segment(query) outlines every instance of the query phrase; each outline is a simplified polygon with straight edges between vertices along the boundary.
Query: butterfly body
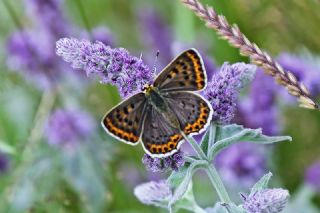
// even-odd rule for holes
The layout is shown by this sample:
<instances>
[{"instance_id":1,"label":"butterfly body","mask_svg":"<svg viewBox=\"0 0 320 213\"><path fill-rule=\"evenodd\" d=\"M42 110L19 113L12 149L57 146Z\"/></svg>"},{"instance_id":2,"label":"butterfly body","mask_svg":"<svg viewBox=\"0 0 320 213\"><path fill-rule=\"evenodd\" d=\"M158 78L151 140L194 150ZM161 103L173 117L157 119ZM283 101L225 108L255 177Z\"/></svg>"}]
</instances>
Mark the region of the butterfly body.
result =
<instances>
[{"instance_id":1,"label":"butterfly body","mask_svg":"<svg viewBox=\"0 0 320 213\"><path fill-rule=\"evenodd\" d=\"M153 85L147 85L142 92L136 94L121 103L109 111L102 120L102 125L107 132L118 139L131 145L135 145L141 142L146 152L153 157L159 157L168 156L176 152L182 143L183 139L182 132L188 135L198 134L205 130L211 120L212 114L212 109L210 103L199 95L193 92L204 89L206 85L206 75L202 60L198 52L193 49L189 49L181 54L168 65L156 78Z\"/></svg>"},{"instance_id":2,"label":"butterfly body","mask_svg":"<svg viewBox=\"0 0 320 213\"><path fill-rule=\"evenodd\" d=\"M171 110L166 100L166 99L160 92L157 88L153 86L149 86L145 91L146 97L149 103L155 110L161 114L164 118L173 128L180 129L179 121L178 120L175 115Z\"/></svg>"}]
</instances>

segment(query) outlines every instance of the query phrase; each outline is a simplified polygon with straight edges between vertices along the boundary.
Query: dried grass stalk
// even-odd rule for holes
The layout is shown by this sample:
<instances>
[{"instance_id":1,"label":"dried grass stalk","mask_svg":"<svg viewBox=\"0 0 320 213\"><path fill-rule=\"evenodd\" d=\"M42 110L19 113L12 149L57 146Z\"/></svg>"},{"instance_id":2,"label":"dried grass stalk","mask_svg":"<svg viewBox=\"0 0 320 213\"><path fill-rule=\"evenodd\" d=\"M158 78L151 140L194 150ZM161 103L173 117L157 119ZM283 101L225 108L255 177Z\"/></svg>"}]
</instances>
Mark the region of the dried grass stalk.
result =
<instances>
[{"instance_id":1,"label":"dried grass stalk","mask_svg":"<svg viewBox=\"0 0 320 213\"><path fill-rule=\"evenodd\" d=\"M233 46L240 49L241 55L249 57L253 63L263 68L266 74L270 75L274 77L277 83L287 88L288 91L291 95L296 96L301 107L319 110L319 105L310 97L310 93L303 83L299 82L292 72L284 70L282 66L271 57L267 52L263 51L254 43L250 42L246 36L241 32L237 25L233 25L231 26L223 15L218 15L213 8L208 6L204 7L198 0L181 0L183 4L184 4L203 20L205 21L207 27L210 28L215 29L220 36L227 41Z\"/></svg>"}]
</instances>

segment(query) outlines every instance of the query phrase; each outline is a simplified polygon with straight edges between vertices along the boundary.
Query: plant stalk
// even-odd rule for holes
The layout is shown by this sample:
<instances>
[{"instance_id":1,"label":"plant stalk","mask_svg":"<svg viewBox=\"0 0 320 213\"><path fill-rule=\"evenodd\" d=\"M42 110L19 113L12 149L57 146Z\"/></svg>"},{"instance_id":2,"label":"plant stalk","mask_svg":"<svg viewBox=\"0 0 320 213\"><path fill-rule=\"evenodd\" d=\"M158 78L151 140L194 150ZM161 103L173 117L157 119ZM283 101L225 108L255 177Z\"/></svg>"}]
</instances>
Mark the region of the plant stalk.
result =
<instances>
[{"instance_id":1,"label":"plant stalk","mask_svg":"<svg viewBox=\"0 0 320 213\"><path fill-rule=\"evenodd\" d=\"M206 167L204 167L205 170L209 177L209 178L217 193L221 202L224 203L228 204L232 202L221 179L217 171L213 165L214 164L210 163L207 157L197 142L191 137L189 137L182 132L183 133L181 133L185 140L192 146L194 150L201 160L206 160L208 163ZM211 129L215 131L215 128ZM212 140L212 135L210 135ZM215 137L215 132L214 135Z\"/></svg>"}]
</instances>

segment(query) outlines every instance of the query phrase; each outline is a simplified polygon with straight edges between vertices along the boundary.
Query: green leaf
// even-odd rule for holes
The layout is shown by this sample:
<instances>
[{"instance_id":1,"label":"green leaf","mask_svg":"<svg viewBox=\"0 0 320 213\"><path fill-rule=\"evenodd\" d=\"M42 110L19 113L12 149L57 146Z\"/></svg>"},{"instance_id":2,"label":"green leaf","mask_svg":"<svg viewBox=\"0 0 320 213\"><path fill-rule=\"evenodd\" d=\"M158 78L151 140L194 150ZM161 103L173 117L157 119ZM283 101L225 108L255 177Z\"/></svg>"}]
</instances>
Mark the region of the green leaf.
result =
<instances>
[{"instance_id":1,"label":"green leaf","mask_svg":"<svg viewBox=\"0 0 320 213\"><path fill-rule=\"evenodd\" d=\"M15 148L7 143L4 142L0 140L0 152L8 154L15 154L16 150L15 152Z\"/></svg>"},{"instance_id":2,"label":"green leaf","mask_svg":"<svg viewBox=\"0 0 320 213\"><path fill-rule=\"evenodd\" d=\"M210 147L209 148L208 157L211 161L214 157L216 155L222 150L227 147L233 144L240 142L251 142L261 144L271 144L277 142L286 141L290 141L293 139L289 136L273 136L275 137L267 136L263 135L261 129L255 129L245 128L241 125L231 124L232 125L218 126L217 125L216 138L216 142Z\"/></svg>"},{"instance_id":3,"label":"green leaf","mask_svg":"<svg viewBox=\"0 0 320 213\"><path fill-rule=\"evenodd\" d=\"M266 174L252 187L250 194L250 196L254 194L255 192L265 189L269 188L268 187L269 182L272 176L272 173L270 172Z\"/></svg>"},{"instance_id":4,"label":"green leaf","mask_svg":"<svg viewBox=\"0 0 320 213\"><path fill-rule=\"evenodd\" d=\"M216 124L212 123L211 123L202 139L201 143L200 141L200 146L202 150L203 150L206 155L208 154L208 150L212 145L213 144L215 143L216 129Z\"/></svg>"},{"instance_id":5,"label":"green leaf","mask_svg":"<svg viewBox=\"0 0 320 213\"><path fill-rule=\"evenodd\" d=\"M208 162L204 160L198 160L194 162L186 165L176 172L175 171L169 176L168 180L167 180L170 186L175 188L173 194L173 196L170 202L171 205L180 199L181 199L186 192L188 188L190 181L191 183L193 173L198 169L203 166L207 166Z\"/></svg>"}]
</instances>

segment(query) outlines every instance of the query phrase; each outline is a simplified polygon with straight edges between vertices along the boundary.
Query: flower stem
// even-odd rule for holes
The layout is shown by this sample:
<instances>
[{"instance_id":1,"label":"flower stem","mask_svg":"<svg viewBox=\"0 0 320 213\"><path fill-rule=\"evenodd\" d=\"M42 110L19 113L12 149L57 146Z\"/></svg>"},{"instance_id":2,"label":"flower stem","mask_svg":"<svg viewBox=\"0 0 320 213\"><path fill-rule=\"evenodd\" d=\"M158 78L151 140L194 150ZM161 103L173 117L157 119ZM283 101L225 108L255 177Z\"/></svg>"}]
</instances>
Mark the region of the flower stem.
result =
<instances>
[{"instance_id":1,"label":"flower stem","mask_svg":"<svg viewBox=\"0 0 320 213\"><path fill-rule=\"evenodd\" d=\"M203 151L199 145L192 137L188 137L184 132L181 132L181 133L184 138L193 148L199 157L203 160L208 160L206 155Z\"/></svg>"},{"instance_id":2,"label":"flower stem","mask_svg":"<svg viewBox=\"0 0 320 213\"><path fill-rule=\"evenodd\" d=\"M209 127L209 136L208 147L212 147L213 143L215 143L216 136L216 132L217 128L216 124L212 123L211 123Z\"/></svg>"},{"instance_id":3,"label":"flower stem","mask_svg":"<svg viewBox=\"0 0 320 213\"><path fill-rule=\"evenodd\" d=\"M208 164L206 171L210 180L217 192L221 202L226 203L231 203L231 199L230 199L228 194L222 181L217 171L213 165L212 164Z\"/></svg>"},{"instance_id":4,"label":"flower stem","mask_svg":"<svg viewBox=\"0 0 320 213\"><path fill-rule=\"evenodd\" d=\"M191 137L189 137L182 132L183 133L181 133L184 138L193 148L201 160L206 160L208 163L206 167L204 168L209 177L209 178L217 193L221 202L228 204L232 202L219 175L214 166L209 161L207 157L197 142ZM215 133L213 133L210 136L212 140L213 135L215 138ZM215 130L215 126L213 129L213 126L211 130ZM214 126L216 125L211 125Z\"/></svg>"}]
</instances>

